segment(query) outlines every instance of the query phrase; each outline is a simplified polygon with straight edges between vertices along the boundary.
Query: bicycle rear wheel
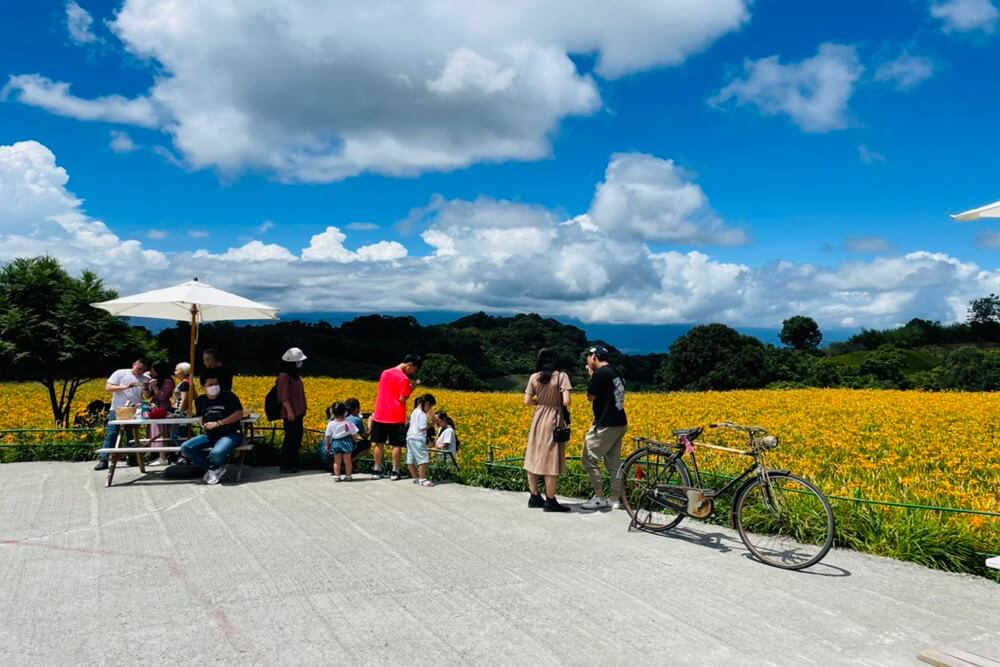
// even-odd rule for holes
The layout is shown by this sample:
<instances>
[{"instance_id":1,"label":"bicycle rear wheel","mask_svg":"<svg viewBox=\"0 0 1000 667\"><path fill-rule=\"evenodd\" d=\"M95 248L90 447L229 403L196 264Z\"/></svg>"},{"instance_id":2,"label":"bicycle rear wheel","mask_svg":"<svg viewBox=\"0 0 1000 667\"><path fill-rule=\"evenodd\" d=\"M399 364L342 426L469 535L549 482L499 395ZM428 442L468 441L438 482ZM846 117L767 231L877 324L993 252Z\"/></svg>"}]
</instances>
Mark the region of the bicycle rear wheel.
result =
<instances>
[{"instance_id":1,"label":"bicycle rear wheel","mask_svg":"<svg viewBox=\"0 0 1000 667\"><path fill-rule=\"evenodd\" d=\"M676 526L685 516L665 503L682 506L686 504L686 494L676 487L690 487L689 475L685 464L677 458L674 452L656 449L643 449L636 452L626 460L619 473L623 478L623 491L622 500L626 510L636 526L643 530L658 532L666 531Z\"/></svg>"},{"instance_id":2,"label":"bicycle rear wheel","mask_svg":"<svg viewBox=\"0 0 1000 667\"><path fill-rule=\"evenodd\" d=\"M773 471L767 473L767 483L763 485L760 478L755 479L742 488L734 501L733 512L735 526L748 549L765 564L784 569L797 570L809 567L820 561L828 552L833 544L835 524L832 508L823 493L809 481L788 473Z\"/></svg>"}]
</instances>

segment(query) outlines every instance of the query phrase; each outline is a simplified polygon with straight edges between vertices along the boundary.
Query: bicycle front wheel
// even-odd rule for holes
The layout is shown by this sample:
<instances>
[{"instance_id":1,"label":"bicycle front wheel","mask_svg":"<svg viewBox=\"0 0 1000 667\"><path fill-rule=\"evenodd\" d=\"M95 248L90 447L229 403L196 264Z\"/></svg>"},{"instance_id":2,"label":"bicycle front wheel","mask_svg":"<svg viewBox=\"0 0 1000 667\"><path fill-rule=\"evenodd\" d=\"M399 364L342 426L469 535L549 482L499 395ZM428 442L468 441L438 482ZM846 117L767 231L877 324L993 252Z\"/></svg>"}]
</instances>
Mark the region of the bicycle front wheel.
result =
<instances>
[{"instance_id":1,"label":"bicycle front wheel","mask_svg":"<svg viewBox=\"0 0 1000 667\"><path fill-rule=\"evenodd\" d=\"M676 526L685 516L671 506L686 506L686 496L682 488L690 486L689 474L686 467L673 452L655 449L642 449L630 456L623 465L619 473L623 478L622 501L631 519L639 529L655 532L666 531Z\"/></svg>"},{"instance_id":2,"label":"bicycle front wheel","mask_svg":"<svg viewBox=\"0 0 1000 667\"><path fill-rule=\"evenodd\" d=\"M809 567L820 561L828 552L833 544L835 525L834 516L829 501L817 487L805 479L784 472L770 471L764 482L758 477L743 487L734 501L733 510L734 524L747 548L763 563L783 569L797 570Z\"/></svg>"}]
</instances>

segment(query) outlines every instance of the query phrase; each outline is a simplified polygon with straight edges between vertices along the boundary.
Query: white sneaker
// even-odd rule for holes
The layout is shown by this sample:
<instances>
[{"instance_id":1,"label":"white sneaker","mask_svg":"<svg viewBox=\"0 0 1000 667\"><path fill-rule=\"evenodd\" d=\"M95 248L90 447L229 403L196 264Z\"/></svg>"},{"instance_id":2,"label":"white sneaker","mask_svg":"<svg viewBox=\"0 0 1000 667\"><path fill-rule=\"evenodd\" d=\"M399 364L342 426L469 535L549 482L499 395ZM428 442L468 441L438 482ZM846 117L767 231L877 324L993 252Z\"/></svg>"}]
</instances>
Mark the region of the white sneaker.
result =
<instances>
[{"instance_id":1,"label":"white sneaker","mask_svg":"<svg viewBox=\"0 0 1000 667\"><path fill-rule=\"evenodd\" d=\"M607 508L611 506L610 502L607 498L600 496L594 496L590 499L581 505L581 509L586 510L595 510Z\"/></svg>"},{"instance_id":2,"label":"white sneaker","mask_svg":"<svg viewBox=\"0 0 1000 667\"><path fill-rule=\"evenodd\" d=\"M218 468L209 471L210 475L206 481L206 483L212 485L219 484L225 476L227 469L225 465L223 465Z\"/></svg>"},{"instance_id":3,"label":"white sneaker","mask_svg":"<svg viewBox=\"0 0 1000 667\"><path fill-rule=\"evenodd\" d=\"M209 468L204 474L202 478L203 483L209 484L210 483L214 483L209 481L214 475L215 471Z\"/></svg>"},{"instance_id":4,"label":"white sneaker","mask_svg":"<svg viewBox=\"0 0 1000 667\"><path fill-rule=\"evenodd\" d=\"M611 502L611 506L612 510L624 510L625 508L624 504L619 498Z\"/></svg>"}]
</instances>

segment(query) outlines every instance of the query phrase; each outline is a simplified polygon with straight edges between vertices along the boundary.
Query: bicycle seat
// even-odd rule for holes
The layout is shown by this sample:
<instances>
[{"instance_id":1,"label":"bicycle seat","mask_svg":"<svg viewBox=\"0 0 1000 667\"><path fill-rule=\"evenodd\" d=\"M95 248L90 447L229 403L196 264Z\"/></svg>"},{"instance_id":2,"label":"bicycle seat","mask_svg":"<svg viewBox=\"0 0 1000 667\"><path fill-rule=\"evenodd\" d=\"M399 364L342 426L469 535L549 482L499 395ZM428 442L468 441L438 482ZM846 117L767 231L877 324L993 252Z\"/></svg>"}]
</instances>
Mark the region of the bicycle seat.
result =
<instances>
[{"instance_id":1,"label":"bicycle seat","mask_svg":"<svg viewBox=\"0 0 1000 667\"><path fill-rule=\"evenodd\" d=\"M703 431L703 427L695 427L697 428L672 430L673 435L679 438L686 438L691 442L701 435Z\"/></svg>"}]
</instances>

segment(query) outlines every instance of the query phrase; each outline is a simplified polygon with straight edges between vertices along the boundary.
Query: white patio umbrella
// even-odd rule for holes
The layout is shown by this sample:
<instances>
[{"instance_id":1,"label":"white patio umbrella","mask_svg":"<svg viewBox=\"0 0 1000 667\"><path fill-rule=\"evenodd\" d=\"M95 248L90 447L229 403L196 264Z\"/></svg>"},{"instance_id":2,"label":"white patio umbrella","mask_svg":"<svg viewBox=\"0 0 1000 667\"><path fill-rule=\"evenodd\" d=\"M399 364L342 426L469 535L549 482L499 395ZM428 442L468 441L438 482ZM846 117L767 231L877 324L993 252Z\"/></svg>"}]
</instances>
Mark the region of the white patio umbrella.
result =
<instances>
[{"instance_id":1,"label":"white patio umbrella","mask_svg":"<svg viewBox=\"0 0 1000 667\"><path fill-rule=\"evenodd\" d=\"M191 325L190 350L190 362L192 371L195 367L195 350L198 324L202 322L232 320L277 319L277 309L213 287L194 278L193 280L170 287L91 304L116 316L141 317L172 320L189 321ZM189 400L193 397L195 391L190 391Z\"/></svg>"},{"instance_id":2,"label":"white patio umbrella","mask_svg":"<svg viewBox=\"0 0 1000 667\"><path fill-rule=\"evenodd\" d=\"M984 218L1000 218L1000 201L991 204L957 214L951 215L951 218L958 221L972 221Z\"/></svg>"}]
</instances>

